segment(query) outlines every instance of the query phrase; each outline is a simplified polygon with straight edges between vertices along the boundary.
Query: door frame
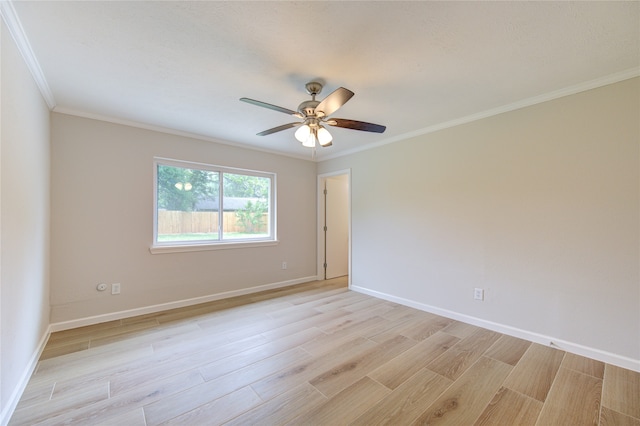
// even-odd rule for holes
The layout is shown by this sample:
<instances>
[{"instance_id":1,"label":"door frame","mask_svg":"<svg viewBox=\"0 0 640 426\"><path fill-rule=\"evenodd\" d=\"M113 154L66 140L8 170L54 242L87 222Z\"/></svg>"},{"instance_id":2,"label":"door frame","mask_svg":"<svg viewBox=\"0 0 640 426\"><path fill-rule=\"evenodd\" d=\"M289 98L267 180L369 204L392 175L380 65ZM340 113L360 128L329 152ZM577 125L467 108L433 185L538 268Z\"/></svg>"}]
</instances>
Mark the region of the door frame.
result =
<instances>
[{"instance_id":1,"label":"door frame","mask_svg":"<svg viewBox=\"0 0 640 426\"><path fill-rule=\"evenodd\" d=\"M348 285L351 289L352 278L351 277L351 265L352 253L351 234L352 230L351 225L351 189L352 185L351 180L351 168L317 175L317 280L324 280L324 229L324 183L328 178L343 175L347 175L347 192L348 196L347 205L348 235Z\"/></svg>"}]
</instances>

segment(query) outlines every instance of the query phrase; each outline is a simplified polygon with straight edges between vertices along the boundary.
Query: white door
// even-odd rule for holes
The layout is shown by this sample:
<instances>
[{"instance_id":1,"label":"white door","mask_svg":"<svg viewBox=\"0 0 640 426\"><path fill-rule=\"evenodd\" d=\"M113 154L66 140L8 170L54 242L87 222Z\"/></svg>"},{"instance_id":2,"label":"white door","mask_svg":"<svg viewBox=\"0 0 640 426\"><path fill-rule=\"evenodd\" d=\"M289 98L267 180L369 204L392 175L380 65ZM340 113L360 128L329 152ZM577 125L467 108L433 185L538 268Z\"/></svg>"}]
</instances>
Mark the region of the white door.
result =
<instances>
[{"instance_id":1,"label":"white door","mask_svg":"<svg viewBox=\"0 0 640 426\"><path fill-rule=\"evenodd\" d=\"M325 216L326 222L326 244L325 242L326 252L325 260L326 266L326 279L348 275L348 269L349 225L348 221L349 211L349 200L348 175L341 175L326 178L325 182L326 194L325 202L326 212Z\"/></svg>"}]
</instances>

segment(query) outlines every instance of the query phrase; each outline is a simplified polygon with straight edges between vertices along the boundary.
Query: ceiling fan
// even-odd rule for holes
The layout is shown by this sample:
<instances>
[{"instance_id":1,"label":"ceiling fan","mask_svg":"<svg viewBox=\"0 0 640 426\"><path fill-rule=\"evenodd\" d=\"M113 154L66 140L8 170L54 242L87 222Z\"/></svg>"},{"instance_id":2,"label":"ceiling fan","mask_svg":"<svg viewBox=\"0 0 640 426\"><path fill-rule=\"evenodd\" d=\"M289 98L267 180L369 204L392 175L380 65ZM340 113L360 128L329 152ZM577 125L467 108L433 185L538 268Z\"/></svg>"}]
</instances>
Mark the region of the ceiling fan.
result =
<instances>
[{"instance_id":1,"label":"ceiling fan","mask_svg":"<svg viewBox=\"0 0 640 426\"><path fill-rule=\"evenodd\" d=\"M294 116L303 121L285 124L257 133L258 136L264 136L295 127L300 127L295 133L296 139L301 142L303 146L314 148L317 142L322 147L331 146L333 138L324 125L377 133L383 133L387 127L381 125L348 119L334 118L328 118L332 114L348 101L355 93L342 87L338 88L321 101L315 99L324 86L317 82L309 82L305 86L307 92L313 99L304 101L299 106L296 111L248 98L241 97L241 101Z\"/></svg>"}]
</instances>

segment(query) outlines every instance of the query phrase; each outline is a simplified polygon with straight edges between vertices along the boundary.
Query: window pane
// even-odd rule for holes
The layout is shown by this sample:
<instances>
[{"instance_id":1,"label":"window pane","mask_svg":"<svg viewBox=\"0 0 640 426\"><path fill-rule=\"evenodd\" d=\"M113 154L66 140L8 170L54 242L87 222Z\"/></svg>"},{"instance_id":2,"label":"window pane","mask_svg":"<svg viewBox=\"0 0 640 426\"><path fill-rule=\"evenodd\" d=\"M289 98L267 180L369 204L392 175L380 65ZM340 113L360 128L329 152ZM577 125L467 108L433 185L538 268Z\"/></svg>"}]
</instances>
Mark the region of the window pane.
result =
<instances>
[{"instance_id":1,"label":"window pane","mask_svg":"<svg viewBox=\"0 0 640 426\"><path fill-rule=\"evenodd\" d=\"M177 242L215 240L219 239L218 229L219 219L219 173L204 170L158 165L157 174L157 242Z\"/></svg>"},{"instance_id":2,"label":"window pane","mask_svg":"<svg viewBox=\"0 0 640 426\"><path fill-rule=\"evenodd\" d=\"M271 178L227 173L223 173L223 205L224 215L223 219L224 229L222 238L226 240L237 239L245 239L266 238L270 236L270 225L269 214L271 183Z\"/></svg>"}]
</instances>

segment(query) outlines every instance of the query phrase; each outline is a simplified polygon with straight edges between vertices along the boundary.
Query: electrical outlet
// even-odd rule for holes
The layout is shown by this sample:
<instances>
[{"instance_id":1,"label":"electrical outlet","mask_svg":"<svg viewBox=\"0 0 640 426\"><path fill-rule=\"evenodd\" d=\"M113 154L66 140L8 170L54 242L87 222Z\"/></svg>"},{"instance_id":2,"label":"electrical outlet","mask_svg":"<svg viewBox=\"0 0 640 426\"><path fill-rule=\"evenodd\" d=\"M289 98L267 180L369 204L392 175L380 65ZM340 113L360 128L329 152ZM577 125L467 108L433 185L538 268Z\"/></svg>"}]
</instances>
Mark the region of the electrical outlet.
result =
<instances>
[{"instance_id":1,"label":"electrical outlet","mask_svg":"<svg viewBox=\"0 0 640 426\"><path fill-rule=\"evenodd\" d=\"M484 290L481 288L475 288L474 291L474 299L477 300L483 301L484 299Z\"/></svg>"},{"instance_id":2,"label":"electrical outlet","mask_svg":"<svg viewBox=\"0 0 640 426\"><path fill-rule=\"evenodd\" d=\"M282 269L285 270L287 269L287 263L288 262L284 261L282 263Z\"/></svg>"},{"instance_id":3,"label":"electrical outlet","mask_svg":"<svg viewBox=\"0 0 640 426\"><path fill-rule=\"evenodd\" d=\"M121 284L119 283L113 283L111 286L111 294L113 295L120 294Z\"/></svg>"}]
</instances>

